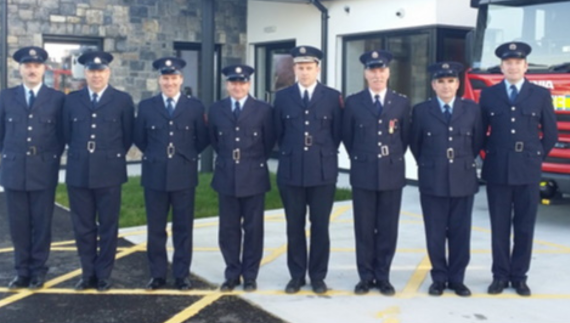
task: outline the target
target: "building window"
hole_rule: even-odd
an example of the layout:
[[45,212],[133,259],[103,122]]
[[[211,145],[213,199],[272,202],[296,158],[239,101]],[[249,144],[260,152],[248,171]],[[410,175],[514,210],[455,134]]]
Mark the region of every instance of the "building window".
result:
[[286,87],[290,86],[295,83],[295,77],[293,69],[293,59],[289,51],[296,46],[294,41],[285,41],[283,42],[256,45],[255,50],[255,67],[256,71],[255,88],[255,96],[260,99],[264,100],[268,102],[272,102],[275,92]]
[[463,28],[447,28],[432,27],[419,29],[410,29],[363,35],[346,36],[343,40],[343,93],[347,95],[361,91],[367,86],[363,74],[363,67],[359,60],[359,56],[366,51],[377,49],[384,49],[390,51],[394,56],[393,60],[390,65],[390,74],[389,87],[398,92],[407,95],[413,104],[425,101],[431,94],[430,78],[427,72],[427,67],[437,60],[452,60],[464,62],[465,58],[465,37],[467,30]]
[[103,50],[103,42],[101,38],[92,38],[80,37],[43,35],[44,44],[44,48],[49,54],[48,66],[44,78],[44,83],[48,86],[66,93],[83,88],[85,84],[83,72],[83,66],[77,62],[77,58],[84,52],[88,50]]
[[[184,77],[183,90],[184,94],[200,98],[201,96],[200,78],[201,72],[201,43],[175,42],[174,45],[178,58],[179,57],[186,61],[187,65],[182,71]],[[216,44],[214,50],[214,75],[217,77],[213,77],[214,87],[214,101],[218,100],[221,95],[220,77],[219,76],[221,72],[220,65],[221,67],[221,45]]]

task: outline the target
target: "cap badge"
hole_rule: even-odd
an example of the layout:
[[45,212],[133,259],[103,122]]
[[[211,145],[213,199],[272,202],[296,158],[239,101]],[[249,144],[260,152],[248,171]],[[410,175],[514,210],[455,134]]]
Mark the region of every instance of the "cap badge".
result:
[[169,67],[172,66],[172,61],[170,60],[166,60],[165,63],[165,65]]
[[30,49],[29,51],[29,55],[32,56],[36,56],[37,54],[37,53],[34,49]]
[[300,53],[302,54],[306,54],[306,52],[307,52],[305,47],[301,47],[299,50]]
[[442,63],[442,68],[445,69],[449,69],[450,68],[449,64],[445,63],[443,65]]
[[95,57],[93,61],[95,64],[101,64],[102,62],[100,58],[99,57]]
[[378,52],[374,51],[373,53],[372,51],[371,57],[375,59],[379,57],[379,56]]
[[516,50],[517,48],[516,44],[513,43],[509,45],[509,49],[512,50]]
[[242,73],[242,68],[240,67],[236,67],[235,72],[239,74]]

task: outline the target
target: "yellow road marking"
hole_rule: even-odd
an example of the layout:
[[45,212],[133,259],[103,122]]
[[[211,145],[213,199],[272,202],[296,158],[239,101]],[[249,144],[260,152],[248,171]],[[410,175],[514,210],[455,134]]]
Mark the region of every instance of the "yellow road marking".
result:
[[427,255],[422,258],[422,259],[405,287],[402,292],[402,297],[410,297],[414,295],[419,289],[419,288],[425,279],[428,273],[431,268],[431,264]]
[[[19,290],[17,294],[0,300],[0,308],[1,308],[15,302],[34,294],[34,291],[25,289],[27,290]],[[81,274],[81,269],[77,269],[68,273],[55,278],[45,283],[44,288],[49,288],[54,286],[62,282],[77,276]],[[126,256],[138,251],[146,245],[146,243],[144,244],[136,245],[129,249],[121,252],[117,253],[115,258],[119,259]]]
[[352,209],[352,206],[348,205],[344,206],[341,206],[337,208],[336,209],[331,215],[330,222],[335,222],[338,217],[346,212],[351,209]]
[[219,293],[218,294],[214,294],[204,297],[190,306],[184,310],[180,312],[164,323],[180,323],[186,321],[197,314],[202,310],[216,301],[224,295]]
[[383,319],[382,323],[399,323],[400,321],[398,317],[400,313],[400,309],[398,306],[394,306],[388,308],[383,311],[379,312],[375,315],[375,318],[379,319]]

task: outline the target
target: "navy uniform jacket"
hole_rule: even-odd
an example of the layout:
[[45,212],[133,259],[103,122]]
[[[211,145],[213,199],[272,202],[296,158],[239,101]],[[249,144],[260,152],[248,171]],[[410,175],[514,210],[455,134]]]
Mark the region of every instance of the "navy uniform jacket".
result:
[[270,190],[269,174],[266,162],[269,157],[275,142],[275,137],[272,122],[272,107],[268,104],[249,96],[246,100],[238,119],[236,120],[231,108],[231,99],[227,98],[217,102],[210,108],[208,122],[211,143],[217,155],[212,186],[219,193],[232,196],[241,197],[256,195]]
[[[486,154],[483,166],[482,176],[487,182],[496,184],[519,185],[538,183],[541,178],[541,164],[543,160],[554,146],[558,139],[557,125],[551,96],[548,90],[525,80],[514,105],[510,104],[505,84],[501,82],[482,91],[480,101],[484,130],[489,128],[490,134],[486,139],[484,147]],[[539,136],[542,131],[542,138]]]
[[181,95],[175,107],[174,114],[170,117],[166,108],[161,94],[155,96],[140,102],[135,126],[134,135],[135,144],[143,153],[141,185],[147,188],[162,191],[174,191],[188,189],[196,187],[198,183],[197,168],[198,156],[207,146],[209,142],[205,119],[205,108],[199,100]]
[[109,85],[98,102],[95,109],[92,109],[91,101],[87,87],[81,90],[70,93],[65,99],[64,112],[64,132],[68,148],[66,174],[66,182],[69,186],[93,189],[120,185],[127,181],[126,160],[126,154],[132,144],[132,133],[134,117],[134,104],[130,95],[116,89]]
[[353,187],[370,190],[390,190],[401,189],[405,184],[405,166],[404,155],[408,145],[410,114],[410,103],[408,98],[391,90],[387,89],[381,117],[372,101],[371,92],[367,89],[347,97],[343,120],[343,127],[342,131],[343,141],[351,160],[350,181]]
[[29,191],[34,190],[41,190],[55,187],[58,182],[58,174],[60,162],[60,157],[65,146],[62,127],[62,111],[65,94],[43,85],[42,85],[31,109],[28,109],[27,98],[23,85],[0,91],[0,152],[2,156],[0,167],[0,184],[8,189]]
[[451,119],[449,125],[441,109],[438,100],[434,98],[415,106],[413,110],[410,144],[410,148],[418,164],[418,171],[419,189],[422,194],[445,197],[459,197],[473,195],[478,191],[478,183],[475,160],[482,147],[484,134],[479,106],[474,101],[456,98],[453,105]]
[[309,187],[336,183],[338,172],[338,164],[337,151],[341,140],[342,102],[340,92],[318,83],[313,93],[307,111],[305,109],[297,83],[276,93],[274,105],[274,123],[277,141],[279,148],[279,161],[277,177],[278,184],[285,185]]

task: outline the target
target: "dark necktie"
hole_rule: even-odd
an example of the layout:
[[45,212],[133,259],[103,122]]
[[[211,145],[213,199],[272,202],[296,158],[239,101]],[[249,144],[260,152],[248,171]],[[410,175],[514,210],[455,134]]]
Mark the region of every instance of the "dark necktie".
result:
[[166,107],[168,112],[171,118],[173,114],[174,113],[174,109],[175,109],[173,104],[173,100],[172,98],[168,98]]
[[240,102],[239,101],[235,101],[234,108],[233,112],[236,120],[238,119],[240,114],[241,110]]
[[29,95],[28,108],[32,109],[30,108],[32,108],[35,101],[35,95],[33,91],[31,90],[29,91]]
[[448,123],[450,122],[451,117],[451,113],[450,106],[446,104],[444,106],[444,115]]
[[92,96],[91,104],[91,108],[94,110],[96,108],[98,99],[98,95],[97,93],[93,93]]
[[375,95],[374,97],[375,99],[374,104],[379,116],[382,114],[383,108],[382,103],[380,101],[380,97],[379,95]]
[[303,97],[303,101],[305,108],[307,108],[309,104],[309,95],[308,90],[305,90],[304,93]]
[[515,103],[518,93],[518,91],[515,85],[511,85],[510,88],[511,90],[509,100],[510,98],[510,103],[513,104]]

